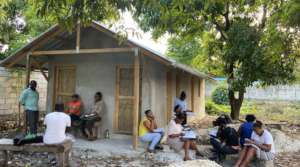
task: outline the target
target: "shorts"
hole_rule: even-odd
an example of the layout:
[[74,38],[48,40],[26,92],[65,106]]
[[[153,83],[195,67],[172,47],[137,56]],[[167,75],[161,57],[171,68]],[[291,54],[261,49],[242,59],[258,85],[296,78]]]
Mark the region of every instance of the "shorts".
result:
[[181,138],[177,137],[175,138],[168,138],[168,145],[172,148],[170,149],[174,149],[176,152],[180,152],[178,151],[182,150],[183,146],[184,146],[184,142],[179,139]]
[[262,150],[258,147],[256,145],[252,144],[249,145],[245,144],[245,146],[250,146],[255,148],[256,150],[256,155],[258,159],[268,161],[273,160],[275,158],[275,154],[270,152],[266,152]]

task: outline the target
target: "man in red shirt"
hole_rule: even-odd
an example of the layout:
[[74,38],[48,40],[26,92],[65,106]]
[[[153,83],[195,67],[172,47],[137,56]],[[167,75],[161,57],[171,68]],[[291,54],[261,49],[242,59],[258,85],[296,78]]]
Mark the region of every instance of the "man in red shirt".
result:
[[70,115],[71,119],[72,122],[78,120],[80,120],[81,113],[82,103],[78,94],[74,94],[73,96],[72,94],[72,101],[68,103],[66,113]]

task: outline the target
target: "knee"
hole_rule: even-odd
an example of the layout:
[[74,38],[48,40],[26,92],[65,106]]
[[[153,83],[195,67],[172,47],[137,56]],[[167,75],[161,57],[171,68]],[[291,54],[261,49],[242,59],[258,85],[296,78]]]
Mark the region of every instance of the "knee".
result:
[[163,136],[159,133],[156,133],[155,136],[156,139],[159,139]]

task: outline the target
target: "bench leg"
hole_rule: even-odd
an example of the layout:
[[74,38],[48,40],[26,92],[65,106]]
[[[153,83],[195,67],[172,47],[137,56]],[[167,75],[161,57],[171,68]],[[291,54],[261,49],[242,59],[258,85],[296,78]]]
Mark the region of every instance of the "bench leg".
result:
[[66,151],[65,154],[65,162],[66,166],[70,166],[69,165],[70,151]]
[[58,161],[58,166],[61,167],[65,167],[66,166],[65,161],[65,153],[57,153]]
[[8,163],[8,157],[9,159],[8,155],[8,151],[2,151],[3,155],[3,159],[2,164],[3,167],[7,167]]

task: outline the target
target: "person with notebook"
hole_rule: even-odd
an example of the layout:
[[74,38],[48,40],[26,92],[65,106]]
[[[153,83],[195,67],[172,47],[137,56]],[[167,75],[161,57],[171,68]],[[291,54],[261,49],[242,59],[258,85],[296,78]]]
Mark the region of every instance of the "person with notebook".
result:
[[178,152],[183,149],[184,149],[185,154],[184,159],[184,161],[191,160],[191,158],[189,154],[189,150],[191,149],[196,151],[196,156],[202,156],[196,145],[196,141],[195,140],[196,138],[194,134],[190,132],[185,133],[183,130],[182,123],[183,122],[185,117],[184,116],[182,113],[178,113],[177,115],[176,113],[176,118],[171,120],[168,127],[168,137],[167,142],[168,140],[168,145],[177,152]]
[[235,167],[246,167],[251,161],[253,159],[256,157],[257,159],[267,161],[273,160],[275,156],[275,149],[273,137],[269,131],[263,128],[263,123],[260,121],[256,121],[253,126],[253,131],[251,137],[251,139],[246,139],[245,142],[244,147],[240,154],[240,156],[236,164],[235,163]]
[[214,127],[215,126],[218,126],[218,130],[215,137],[212,137],[215,135],[211,135],[210,142],[213,147],[213,149],[214,155],[209,159],[214,160],[220,161],[224,160],[227,154],[237,154],[239,150],[239,144],[238,135],[235,129],[226,125],[230,122],[231,122],[225,115],[221,115],[221,116],[217,118],[217,120],[213,122]]

